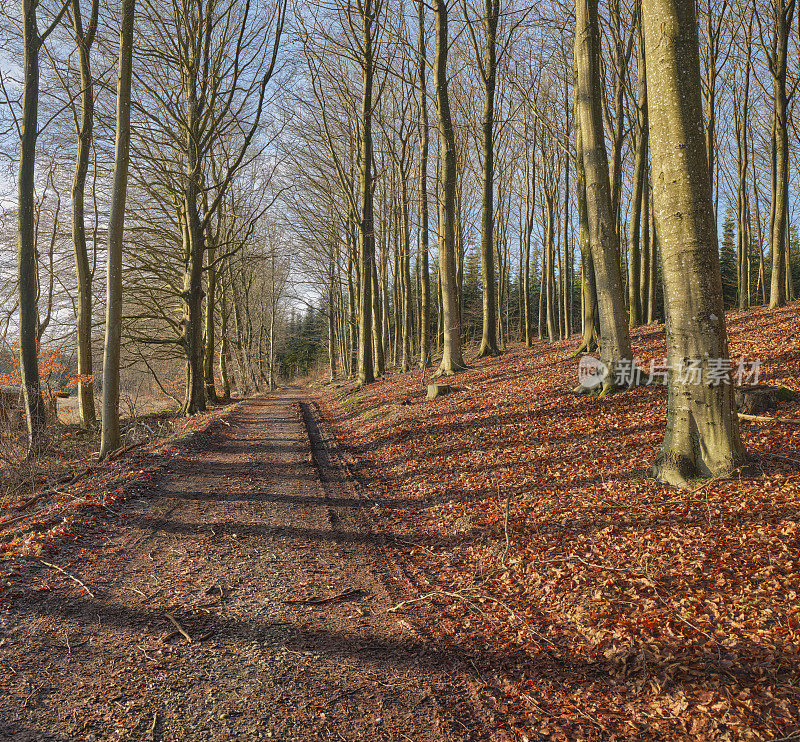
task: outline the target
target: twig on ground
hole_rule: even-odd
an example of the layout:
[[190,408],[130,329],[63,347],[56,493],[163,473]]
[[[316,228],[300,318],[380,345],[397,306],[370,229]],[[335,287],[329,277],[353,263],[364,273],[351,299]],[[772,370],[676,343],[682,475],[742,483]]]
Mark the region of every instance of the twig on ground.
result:
[[437,597],[446,597],[471,603],[474,597],[459,593],[454,593],[443,591],[434,591],[422,595],[415,598],[402,601],[387,610],[387,613],[395,613],[402,608],[411,605],[430,600]]
[[89,589],[89,587],[79,579],[73,575],[65,571],[64,569],[57,565],[40,559],[39,562],[60,572],[84,589],[93,599],[97,596]]
[[760,456],[764,456],[778,459],[784,461],[790,462],[795,464],[800,465],[800,460],[773,453],[764,452],[753,449],[752,448],[752,452]]
[[[15,511],[22,511],[27,509],[38,502],[45,497],[55,494],[63,494],[53,487],[37,494],[15,507]],[[85,476],[91,473],[95,467],[88,467],[69,478],[63,479],[54,484],[62,486],[70,486],[78,481]]]
[[[504,521],[505,548],[501,562],[501,567],[506,568],[507,564],[507,559],[511,546],[509,526],[509,511],[511,495],[512,493],[509,487],[505,502]],[[498,499],[500,499],[500,486],[498,482]]]
[[351,589],[327,598],[292,599],[283,600],[283,604],[295,604],[320,605],[334,602],[354,596],[363,592],[359,587],[355,589]]
[[148,733],[150,740],[154,740],[155,738],[156,729],[158,722],[159,716],[158,712],[154,713],[152,722],[149,728]]
[[506,610],[510,616],[522,624],[527,631],[538,640],[542,641],[557,649],[556,645],[546,637],[531,627],[529,623],[517,614],[505,603],[500,599],[480,593],[469,595],[457,592],[434,591],[406,601],[402,601],[391,608],[387,609],[387,613],[394,613],[398,610],[407,606],[426,601],[436,597],[446,597],[461,601],[476,609],[482,615],[487,615],[475,604],[477,600],[486,600],[500,606]]
[[567,704],[572,707],[581,716],[597,727],[602,731],[607,733],[608,731],[604,726],[591,716],[582,711],[579,707],[572,703]]
[[800,730],[779,738],[774,738],[768,742],[793,742],[800,739]]
[[158,662],[158,660],[150,655],[148,653],[143,647],[137,644],[136,647],[142,652],[146,659],[153,662]]
[[768,416],[752,415],[741,413],[737,413],[739,418],[747,421],[771,423],[777,423],[795,425],[800,425],[800,418],[770,417]]
[[[651,579],[647,574],[641,571],[628,568],[617,568],[605,564],[591,563],[574,554],[570,554],[561,561],[575,560],[583,564],[588,567],[609,571],[627,574],[631,574],[641,578]],[[560,560],[552,560],[556,562]]]
[[188,632],[172,614],[167,613],[166,616],[169,620],[183,637],[190,643],[194,642],[191,636]]
[[11,525],[18,522],[23,520],[29,517],[28,513],[10,519],[0,523],[0,531]]
[[544,714],[550,715],[550,713],[539,704],[529,695],[523,692],[521,692],[519,696],[525,700],[533,706],[539,711]]
[[40,500],[53,492],[47,491],[37,494],[25,501],[15,508],[16,511],[22,511],[27,509],[35,504]]

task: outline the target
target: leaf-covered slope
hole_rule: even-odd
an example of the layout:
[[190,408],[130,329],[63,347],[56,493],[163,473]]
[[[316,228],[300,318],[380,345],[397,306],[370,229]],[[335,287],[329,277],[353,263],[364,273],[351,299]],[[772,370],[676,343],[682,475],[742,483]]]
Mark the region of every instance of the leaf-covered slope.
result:
[[[666,390],[662,387],[639,388],[604,399],[573,395],[579,359],[569,359],[575,340],[509,352],[477,363],[453,380],[454,393],[425,403],[423,374],[394,375],[363,390],[332,393],[324,401],[341,444],[354,456],[363,488],[421,593],[446,592],[457,597],[440,597],[442,638],[481,654],[487,685],[477,691],[497,709],[498,734],[559,739],[774,739],[800,728],[798,701],[800,633],[800,426],[742,422],[743,436],[754,457],[754,470],[729,481],[700,482],[689,492],[658,485],[648,476],[662,439],[666,413]],[[781,310],[737,312],[728,315],[732,359],[762,360],[761,381],[800,390],[800,302]],[[663,326],[634,331],[634,352],[643,367],[664,357]],[[800,404],[788,402],[771,414],[800,418]]]

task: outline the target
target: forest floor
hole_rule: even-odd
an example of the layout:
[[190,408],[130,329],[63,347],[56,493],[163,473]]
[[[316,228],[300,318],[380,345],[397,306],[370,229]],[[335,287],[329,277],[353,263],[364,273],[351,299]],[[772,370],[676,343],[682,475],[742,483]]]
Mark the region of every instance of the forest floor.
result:
[[[484,740],[800,741],[800,426],[746,421],[741,427],[754,464],[733,479],[701,482],[686,492],[659,485],[648,475],[663,436],[667,393],[662,386],[639,387],[605,399],[573,395],[578,368],[574,338],[475,362],[451,381],[452,393],[428,403],[424,398],[428,373],[393,374],[361,391],[342,383],[318,389],[287,389],[196,417],[182,439],[142,445],[19,512],[26,501],[0,511],[0,740]],[[800,390],[800,302],[776,312],[760,309],[728,315],[732,357],[763,361],[761,381]],[[641,366],[664,358],[663,326],[636,329],[632,341]],[[800,402],[794,400],[764,414],[800,418]]]
[[98,506],[103,515],[90,529],[71,526],[68,535],[42,530],[35,541],[10,541],[5,552],[0,629],[0,738],[17,742],[39,740],[430,740],[488,739],[489,732],[472,690],[478,682],[466,656],[441,647],[389,609],[408,594],[406,580],[387,557],[386,540],[374,527],[313,407],[294,389],[242,402],[183,440],[137,456],[141,472]]
[[[394,558],[405,566],[420,600],[397,611],[411,622],[424,604],[439,612],[435,638],[462,653],[479,655],[480,695],[494,713],[492,728],[518,739],[593,740],[800,740],[800,425],[742,421],[743,438],[753,464],[732,479],[700,482],[687,491],[663,486],[649,476],[665,432],[666,389],[660,385],[634,388],[607,398],[572,394],[578,382],[577,338],[511,350],[500,357],[471,362],[469,370],[451,379],[452,393],[429,402],[424,399],[430,371],[393,375],[362,390],[343,384],[327,386],[322,408],[383,531],[393,533]],[[727,318],[733,365],[761,359],[760,381],[800,391],[800,301],[783,309],[730,312]],[[640,368],[661,364],[666,351],[663,325],[635,329],[632,346]],[[763,414],[800,419],[800,398]]]

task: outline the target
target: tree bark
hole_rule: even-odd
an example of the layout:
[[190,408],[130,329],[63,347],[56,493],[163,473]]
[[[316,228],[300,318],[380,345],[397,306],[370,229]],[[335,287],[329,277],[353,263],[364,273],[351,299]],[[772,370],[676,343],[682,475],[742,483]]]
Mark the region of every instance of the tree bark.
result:
[[104,458],[120,446],[119,401],[122,306],[122,264],[124,233],[124,224],[129,160],[132,59],[135,0],[123,0],[118,69],[117,113],[114,178],[109,219],[107,253],[107,287],[102,399],[102,421],[100,459]]
[[[741,440],[730,380],[715,385],[710,374],[713,365],[729,363],[716,229],[706,147],[703,135],[698,32],[694,0],[643,0],[643,7],[650,114],[650,134],[656,220],[662,252],[667,330],[667,359],[670,366],[668,416],[664,442],[654,469],[658,479],[682,487],[694,476],[723,476],[732,473],[747,458]],[[702,363],[702,384],[686,372],[686,361]]]
[[206,282],[207,286],[204,319],[203,366],[203,373],[206,401],[218,404],[219,400],[216,391],[214,373],[214,352],[216,343],[215,330],[217,290],[216,248],[210,244],[206,256]]
[[430,336],[429,332],[430,316],[429,242],[429,218],[427,184],[427,170],[429,147],[429,137],[426,76],[427,72],[427,61],[424,16],[424,5],[421,1],[417,4],[418,22],[418,73],[419,95],[419,150],[420,154],[419,171],[419,214],[420,218],[419,253],[420,310],[419,323],[420,350],[419,365],[420,369],[426,369],[430,361]]
[[436,91],[441,165],[441,201],[439,211],[439,243],[440,283],[442,302],[443,357],[435,376],[451,375],[466,367],[462,357],[459,288],[457,274],[456,215],[456,146],[449,100],[447,60],[449,40],[447,0],[435,0],[433,4],[436,24],[436,46],[434,68],[434,83]]
[[579,121],[576,115],[575,128],[576,152],[575,160],[576,174],[576,196],[579,226],[579,235],[582,271],[581,276],[582,302],[582,342],[575,355],[585,352],[590,353],[595,351],[599,344],[600,333],[596,283],[591,250],[586,197],[582,139]]
[[[629,327],[639,326],[642,321],[641,286],[641,244],[640,240],[643,190],[646,179],[648,144],[648,138],[646,70],[643,49],[643,41],[640,31],[638,65],[638,78],[637,129],[636,147],[628,240],[629,250],[628,273]],[[637,11],[637,22],[641,27],[641,7]]]
[[358,161],[361,210],[361,220],[359,226],[359,259],[358,334],[358,383],[364,385],[374,381],[372,338],[373,308],[372,291],[375,241],[374,228],[372,171],[373,161],[373,142],[372,133],[374,64],[373,53],[373,6],[371,0],[366,0],[362,11],[363,79],[361,118],[362,127]]
[[774,85],[773,175],[772,211],[770,244],[771,264],[770,308],[782,307],[786,302],[786,289],[785,285],[789,195],[788,97],[787,92],[788,43],[796,1],[774,0],[773,7],[775,18],[775,37],[774,52],[769,59]]
[[29,455],[34,455],[42,442],[46,424],[46,411],[40,383],[38,357],[38,270],[36,250],[35,189],[35,166],[38,131],[39,77],[39,52],[41,44],[37,22],[37,0],[22,0],[24,54],[24,83],[18,185],[18,251],[20,360],[22,388],[26,413],[29,448]]
[[601,333],[601,357],[609,372],[603,384],[602,395],[612,392],[615,387],[616,367],[620,361],[632,361],[632,353],[623,297],[618,234],[612,205],[608,163],[601,115],[602,79],[600,72],[600,40],[597,16],[597,0],[576,0],[576,17],[575,56],[577,72],[577,104],[576,121],[580,124],[586,189],[590,243],[597,288]]
[[78,409],[80,424],[84,429],[96,426],[97,420],[94,396],[92,345],[92,287],[93,275],[88,258],[85,222],[85,191],[93,133],[94,111],[94,94],[90,60],[90,52],[97,26],[99,4],[98,0],[93,0],[89,24],[84,33],[80,4],[80,0],[72,0],[72,17],[73,33],[78,51],[81,86],[81,113],[78,125],[76,161],[72,187],[72,235],[77,281],[76,323],[77,335]]
[[219,401],[226,402],[230,400],[231,394],[231,387],[228,370],[229,348],[227,328],[228,326],[228,315],[226,289],[224,274],[220,272],[220,343],[218,359],[218,366],[220,377],[222,395]]
[[[497,295],[494,247],[494,127],[497,57],[497,29],[500,12],[500,0],[485,0],[482,22],[485,33],[483,49],[480,49],[472,23],[468,21],[484,91],[484,99],[482,119],[482,171],[481,182],[482,204],[481,235],[482,297],[482,339],[476,358],[500,355],[497,338]],[[469,17],[465,0],[463,4],[465,17]]]

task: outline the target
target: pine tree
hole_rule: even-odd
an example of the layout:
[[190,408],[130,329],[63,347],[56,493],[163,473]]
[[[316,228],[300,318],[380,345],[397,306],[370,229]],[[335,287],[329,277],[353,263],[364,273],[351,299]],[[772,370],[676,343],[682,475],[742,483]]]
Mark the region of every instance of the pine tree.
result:
[[738,284],[734,213],[730,205],[727,206],[723,228],[723,233],[720,248],[720,263],[722,278],[724,308],[729,308],[735,305],[737,300],[737,290]]
[[800,239],[798,235],[797,225],[790,225],[789,252],[791,279],[794,289],[791,295],[796,296],[800,285]]

